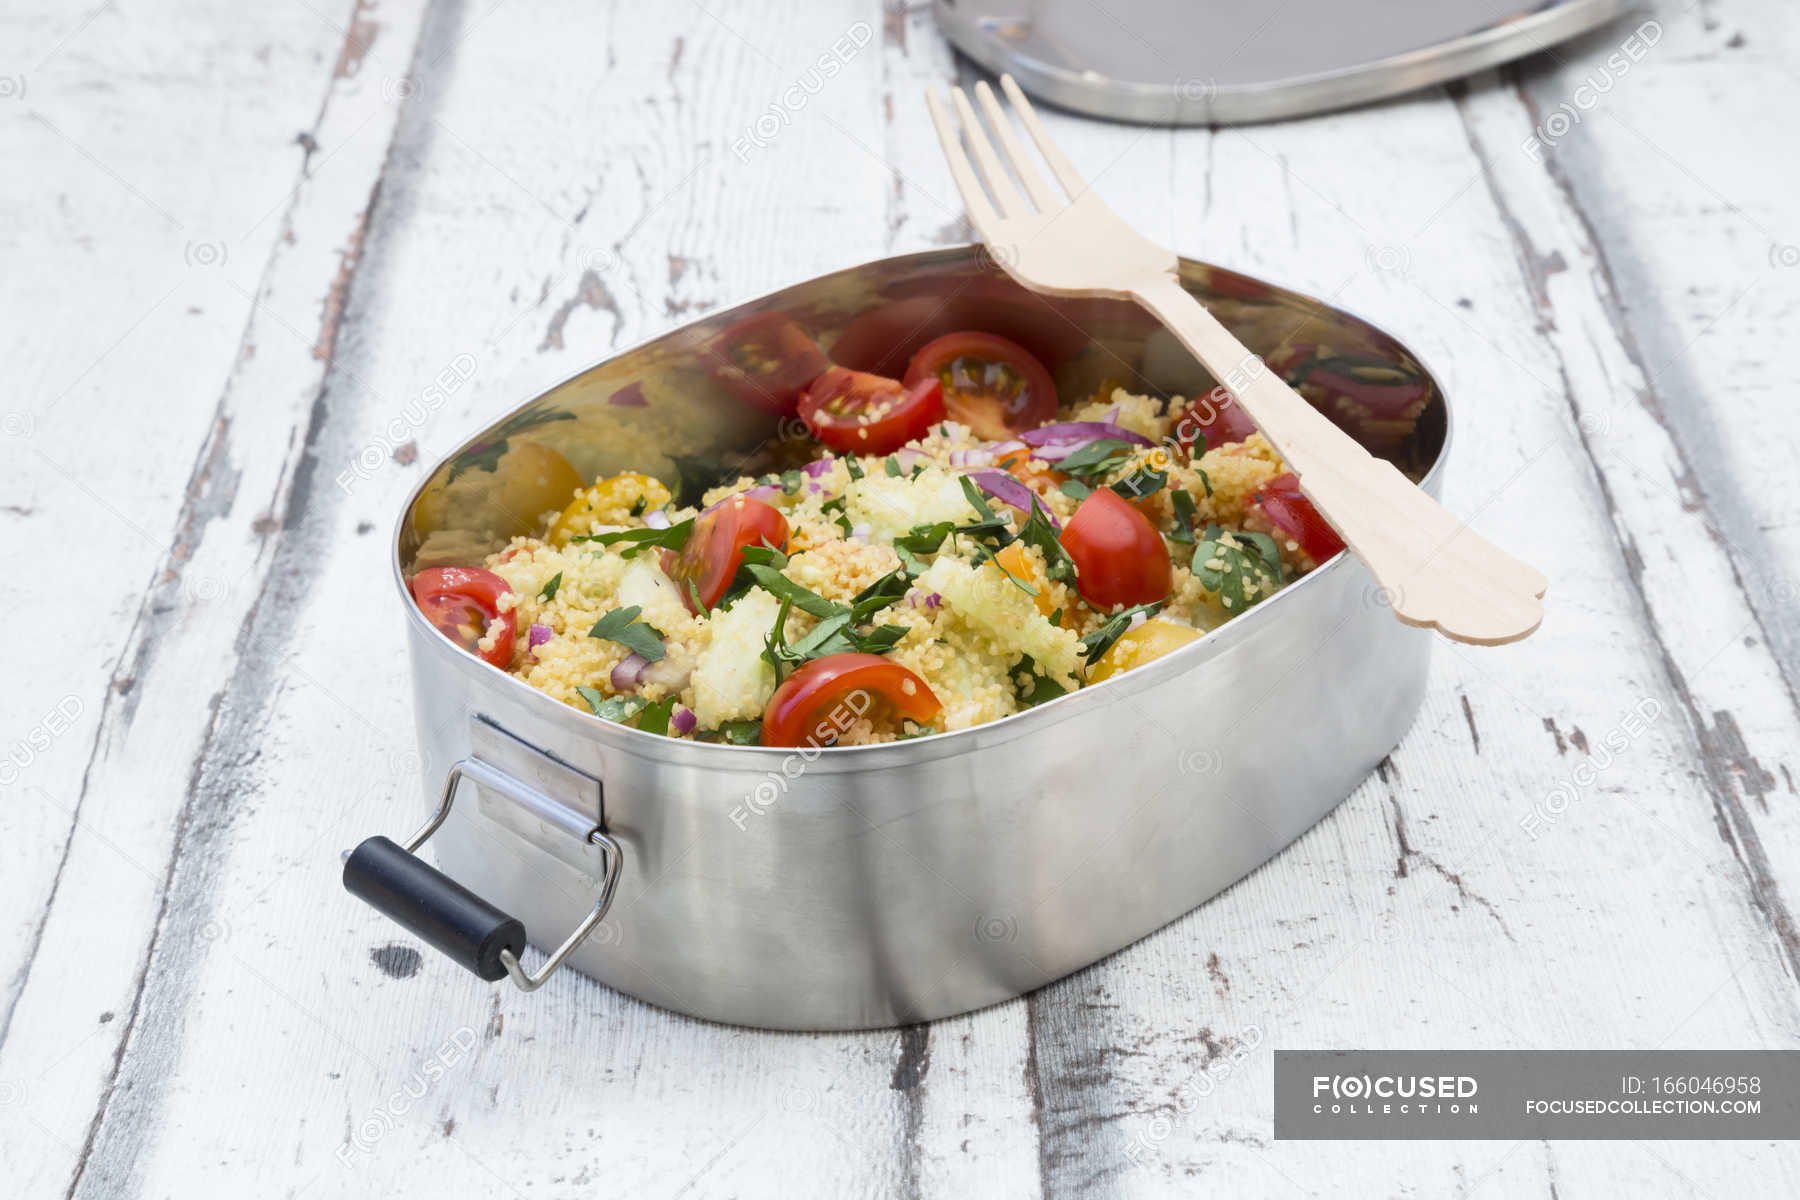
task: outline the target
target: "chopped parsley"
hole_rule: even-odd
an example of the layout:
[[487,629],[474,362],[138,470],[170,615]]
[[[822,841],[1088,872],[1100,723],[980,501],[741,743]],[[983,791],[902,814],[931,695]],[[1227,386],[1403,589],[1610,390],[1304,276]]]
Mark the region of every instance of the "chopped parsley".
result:
[[755,583],[779,599],[787,600],[795,607],[823,619],[848,610],[793,581],[771,566],[747,561],[743,569],[754,579]]
[[1071,476],[1089,481],[1127,467],[1136,454],[1138,447],[1132,443],[1117,438],[1100,438],[1077,449],[1056,464],[1058,469]]
[[761,722],[758,718],[722,722],[716,730],[704,732],[700,736],[700,740],[721,742],[727,744],[752,746],[760,744],[761,734]]
[[1070,690],[1064,684],[1037,670],[1035,662],[1030,655],[1025,655],[1012,672],[1016,691],[1020,703],[1029,707],[1060,697]]
[[800,491],[806,478],[800,469],[791,469],[783,472],[780,478],[780,484],[785,494],[794,495]]
[[1171,489],[1171,499],[1175,519],[1174,528],[1169,536],[1172,541],[1190,545],[1194,543],[1194,526],[1197,515],[1196,507],[1193,495],[1183,488]]
[[885,469],[888,476],[897,478],[902,476],[903,472],[895,456],[889,455],[885,461]]
[[595,543],[602,546],[623,545],[622,556],[628,559],[648,549],[669,549],[678,551],[684,547],[692,530],[694,519],[690,518],[663,529],[642,528],[576,536],[569,540],[573,543]]
[[546,602],[554,601],[562,581],[562,574],[560,570],[545,584],[539,593],[539,599]]
[[845,497],[839,496],[831,498],[820,505],[821,514],[831,515],[835,522],[846,537],[850,535],[853,527],[846,513],[846,504]]
[[852,480],[859,480],[864,478],[865,472],[858,459],[854,457],[846,457],[843,461]]
[[[745,568],[757,584],[781,600],[777,617],[764,642],[763,658],[775,668],[778,681],[787,669],[818,658],[841,653],[886,653],[905,636],[907,628],[897,625],[881,625],[868,630],[861,627],[876,612],[889,606],[909,585],[902,570],[888,574],[858,595],[849,607],[822,597],[765,565],[748,563]],[[820,618],[816,626],[793,643],[786,641],[786,624],[789,613],[796,607]]]
[[1078,502],[1085,500],[1091,493],[1093,489],[1088,485],[1077,480],[1072,479],[1064,481],[1058,489],[1065,495]]
[[1168,475],[1166,471],[1149,469],[1144,467],[1139,467],[1123,478],[1109,485],[1113,491],[1128,501],[1140,500],[1162,489],[1168,482]]
[[651,662],[659,661],[665,656],[665,650],[661,636],[654,628],[638,620],[641,609],[636,605],[613,610],[601,617],[590,630],[588,636],[608,640],[623,646]]
[[1283,585],[1283,574],[1279,550],[1273,538],[1265,534],[1245,532],[1229,532],[1215,525],[1208,527],[1196,545],[1190,570],[1204,587],[1220,597],[1221,605],[1234,615],[1267,598]]
[[638,517],[642,515],[646,510],[648,506],[648,497],[645,495],[639,495],[633,502],[629,511],[631,516]]
[[595,689],[583,686],[576,689],[595,714],[603,719],[623,723],[646,708],[649,702],[638,696],[623,696],[607,697]]
[[668,737],[669,725],[676,702],[675,696],[669,696],[663,700],[644,708],[636,726],[641,731]]
[[1141,613],[1149,616],[1159,610],[1163,602],[1158,601],[1149,604],[1133,607],[1111,616],[1096,630],[1080,639],[1079,645],[1083,648],[1085,665],[1091,666],[1101,658],[1114,643],[1130,629],[1133,618]]

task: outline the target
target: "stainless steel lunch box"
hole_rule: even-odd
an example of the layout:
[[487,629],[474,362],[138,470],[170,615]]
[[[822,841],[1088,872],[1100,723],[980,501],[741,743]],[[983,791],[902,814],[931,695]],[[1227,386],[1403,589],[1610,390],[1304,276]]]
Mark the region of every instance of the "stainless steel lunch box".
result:
[[[799,431],[757,406],[731,356],[734,333],[785,316],[845,365],[897,374],[916,345],[951,328],[983,328],[1024,342],[1051,362],[1065,396],[1112,378],[1132,389],[1195,396],[1215,382],[1148,317],[1125,302],[1055,301],[1024,292],[971,246],[894,257],[798,284],[666,334],[584,371],[501,419],[436,467],[398,520],[392,578],[408,632],[423,769],[436,806],[431,820],[403,845],[372,838],[347,859],[346,884],[481,974],[534,987],[562,962],[610,986],[663,1007],[717,1021],[783,1029],[843,1029],[923,1022],[1010,999],[1116,951],[1202,903],[1274,855],[1333,808],[1401,738],[1422,701],[1431,635],[1396,621],[1360,562],[1344,554],[1222,628],[1150,665],[986,726],[889,745],[803,751],[682,742],[639,732],[564,705],[469,655],[431,628],[406,592],[417,565],[478,557],[535,515],[508,511],[508,471],[541,470],[542,446],[558,451],[584,478],[636,468],[695,486],[792,462]],[[1339,423],[1437,489],[1450,432],[1447,406],[1430,376],[1401,344],[1363,321],[1314,300],[1199,262],[1182,262],[1183,281],[1255,352],[1311,342],[1416,384],[1420,399],[1403,413],[1369,413],[1352,396],[1311,395]],[[531,973],[520,963],[526,931],[552,957]],[[428,837],[438,871],[412,854]]]

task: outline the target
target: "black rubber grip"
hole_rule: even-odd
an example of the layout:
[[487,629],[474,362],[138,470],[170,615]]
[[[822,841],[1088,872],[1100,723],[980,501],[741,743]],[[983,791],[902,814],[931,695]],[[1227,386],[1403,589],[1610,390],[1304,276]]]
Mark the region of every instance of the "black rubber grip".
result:
[[364,840],[344,862],[343,881],[348,890],[484,980],[497,981],[507,974],[499,951],[510,948],[516,960],[523,955],[527,937],[524,925],[385,837],[377,836]]

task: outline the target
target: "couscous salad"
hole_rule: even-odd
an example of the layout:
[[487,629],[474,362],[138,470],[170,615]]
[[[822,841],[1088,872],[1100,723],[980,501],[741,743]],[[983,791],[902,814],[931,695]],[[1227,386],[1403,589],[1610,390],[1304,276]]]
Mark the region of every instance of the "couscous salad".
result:
[[1189,405],[1106,384],[1096,394],[1060,401],[1049,373],[1026,349],[987,333],[956,333],[922,347],[900,380],[834,367],[819,354],[803,380],[786,371],[761,376],[754,356],[732,365],[770,406],[798,414],[813,439],[793,468],[718,485],[690,506],[678,506],[662,480],[630,472],[594,481],[484,562],[419,570],[409,585],[426,618],[472,653],[566,703],[658,735],[747,745],[870,744],[963,729],[1006,716],[1159,658],[1258,603],[1343,548],[1272,448],[1220,391]]

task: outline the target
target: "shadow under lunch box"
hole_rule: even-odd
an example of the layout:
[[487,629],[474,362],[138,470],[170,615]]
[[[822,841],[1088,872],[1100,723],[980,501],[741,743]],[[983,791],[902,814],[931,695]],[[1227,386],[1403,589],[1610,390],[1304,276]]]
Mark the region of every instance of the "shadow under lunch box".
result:
[[[1197,397],[1217,383],[1150,317],[1125,301],[1055,300],[1024,292],[973,246],[898,256],[813,279],[675,330],[591,367],[500,419],[434,469],[398,519],[391,584],[407,625],[423,768],[435,809],[405,845],[371,837],[345,859],[345,885],[484,978],[535,987],[562,964],[644,1001],[711,1020],[782,1029],[847,1029],[923,1022],[1014,998],[1128,945],[1221,892],[1320,820],[1398,743],[1422,701],[1432,635],[1396,620],[1364,566],[1346,552],[1193,644],[1113,679],[980,727],[876,746],[799,750],[702,743],[647,734],[560,703],[465,651],[431,627],[407,592],[407,578],[423,566],[478,563],[515,533],[538,532],[539,512],[518,512],[554,451],[586,479],[632,470],[658,475],[684,503],[719,481],[791,465],[807,443],[800,423],[762,409],[733,349],[774,322],[792,322],[840,364],[897,376],[921,344],[953,329],[984,329],[1023,343],[1051,367],[1063,397],[1087,395],[1109,378],[1137,392]],[[1451,428],[1442,392],[1411,353],[1381,330],[1321,302],[1206,264],[1183,260],[1181,280],[1240,338],[1347,431],[1437,492]],[[533,972],[521,965],[527,933],[550,956]],[[412,854],[429,838],[437,869]]]

